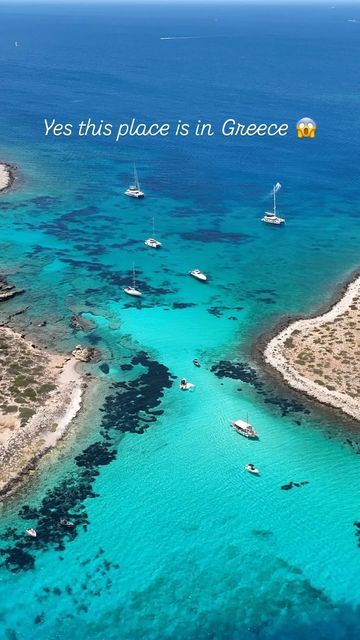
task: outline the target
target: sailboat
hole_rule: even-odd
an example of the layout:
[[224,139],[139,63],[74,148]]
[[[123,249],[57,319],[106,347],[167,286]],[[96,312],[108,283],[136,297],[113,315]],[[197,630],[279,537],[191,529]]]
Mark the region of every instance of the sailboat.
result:
[[137,289],[136,288],[135,267],[133,263],[133,286],[123,287],[123,291],[127,294],[134,297],[141,297],[142,293]]
[[262,219],[263,222],[269,224],[280,225],[285,223],[285,219],[278,216],[277,217],[276,200],[276,194],[282,186],[278,181],[273,187],[273,211],[271,212],[265,212],[265,214],[263,218]]
[[125,195],[135,198],[140,199],[144,198],[144,192],[141,191],[137,172],[135,162],[134,165],[134,183],[130,185],[126,191],[125,190]]
[[151,237],[146,240],[145,241],[145,245],[149,247],[154,248],[156,249],[161,247],[162,245],[162,243],[154,238],[155,235],[154,218],[152,218],[152,229],[153,237]]

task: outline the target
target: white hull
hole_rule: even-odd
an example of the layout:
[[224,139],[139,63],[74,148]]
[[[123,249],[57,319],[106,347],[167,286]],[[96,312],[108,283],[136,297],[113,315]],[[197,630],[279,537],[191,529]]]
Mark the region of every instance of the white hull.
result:
[[264,216],[262,219],[263,222],[267,224],[277,225],[281,225],[285,224],[285,220],[276,216],[272,217]]
[[144,243],[146,246],[157,249],[158,247],[159,249],[162,245],[162,243],[153,238],[148,238]]
[[142,295],[142,293],[136,289],[132,287],[127,287],[123,288],[123,290],[127,295],[135,297],[141,297]]
[[237,433],[249,439],[257,440],[258,439],[258,435],[251,425],[250,424],[246,422],[241,420],[236,420],[238,421],[230,421],[231,426],[232,426]]
[[256,468],[254,467],[253,469],[250,465],[246,465],[245,468],[245,470],[254,475],[255,475],[259,476],[260,474],[259,470]]
[[193,270],[188,274],[199,281],[203,282],[207,282],[208,279],[206,275],[198,270]]
[[195,387],[196,386],[192,383],[188,382],[185,384],[180,384],[179,387],[182,390],[188,390],[190,391],[194,389]]
[[135,189],[128,188],[124,193],[129,197],[135,198],[136,199],[140,199],[144,198],[144,194],[142,191]]

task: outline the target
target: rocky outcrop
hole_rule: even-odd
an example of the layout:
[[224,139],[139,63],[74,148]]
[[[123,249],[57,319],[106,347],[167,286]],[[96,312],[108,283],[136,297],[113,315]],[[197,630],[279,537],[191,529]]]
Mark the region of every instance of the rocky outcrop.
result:
[[80,330],[86,332],[90,331],[95,328],[96,325],[92,322],[86,318],[85,318],[80,314],[75,314],[71,317],[70,322],[70,326],[75,330]]
[[84,362],[98,362],[101,358],[101,354],[99,350],[93,347],[84,347],[80,345],[77,345],[71,354],[78,360]]
[[8,300],[18,295],[24,294],[24,289],[17,289],[15,285],[9,283],[5,275],[0,275],[0,302]]

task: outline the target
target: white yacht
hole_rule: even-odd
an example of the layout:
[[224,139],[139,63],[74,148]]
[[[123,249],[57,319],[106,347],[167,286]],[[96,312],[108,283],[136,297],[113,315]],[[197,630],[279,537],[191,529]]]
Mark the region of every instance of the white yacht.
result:
[[26,529],[26,534],[30,536],[31,537],[35,538],[37,537],[37,533],[35,529],[33,528],[30,528]]
[[133,264],[133,266],[133,286],[123,287],[123,291],[127,294],[134,297],[141,297],[142,293],[137,289],[136,288],[135,267]]
[[266,212],[262,220],[264,223],[277,225],[281,225],[285,223],[285,219],[280,217],[277,215],[276,200],[276,194],[282,186],[278,181],[273,187],[273,212]]
[[198,269],[195,269],[191,271],[190,270],[189,275],[202,282],[206,282],[208,279],[206,275]]
[[144,244],[149,247],[157,249],[161,247],[162,245],[162,243],[154,238],[155,234],[155,232],[154,217],[152,220],[152,231],[153,237],[148,238],[145,242]]
[[234,421],[230,421],[231,426],[233,427],[235,431],[241,435],[249,439],[253,439],[257,440],[258,439],[258,435],[250,423],[246,422],[242,420],[238,420]]
[[125,191],[125,195],[135,198],[140,199],[144,198],[144,192],[140,190],[140,185],[137,172],[135,162],[134,164],[134,183],[128,187],[129,188]]

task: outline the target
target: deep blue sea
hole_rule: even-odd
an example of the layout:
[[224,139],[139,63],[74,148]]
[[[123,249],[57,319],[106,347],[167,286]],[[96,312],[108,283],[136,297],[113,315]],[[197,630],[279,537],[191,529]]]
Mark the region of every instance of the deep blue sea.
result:
[[[27,293],[0,308],[1,319],[28,308],[12,320],[31,338],[65,352],[80,343],[99,347],[103,360],[87,368],[97,380],[92,396],[58,451],[47,456],[21,493],[0,508],[0,636],[6,640],[196,640],[354,640],[360,637],[360,549],[355,522],[360,521],[359,476],[360,439],[358,429],[278,385],[252,358],[252,344],[283,315],[312,312],[329,300],[335,288],[359,264],[360,212],[358,148],[360,8],[320,6],[45,6],[0,5],[0,159],[19,165],[15,189],[0,198],[0,270]],[[132,120],[221,124],[228,117],[243,122],[289,122],[290,134],[283,138],[127,138],[116,144],[109,138],[45,138],[43,118],[75,123],[88,118],[116,123]],[[276,180],[283,184],[277,203],[288,224],[283,228],[269,228],[260,221]],[[248,416],[261,436],[258,442],[247,441],[232,430],[227,421]],[[142,202],[124,197],[135,160],[146,197]],[[297,140],[294,124],[305,115],[318,123],[315,140]],[[140,303],[125,296],[121,288],[130,282],[133,261],[143,295]],[[94,327],[85,333],[69,327],[74,312],[91,320]],[[163,248],[155,253],[142,243],[152,231],[152,217]],[[205,286],[188,277],[187,272],[197,266],[210,276]],[[194,393],[181,393],[178,379],[184,376],[196,385]],[[76,522],[71,533],[58,526],[60,514]],[[258,479],[243,471],[249,461],[262,470]],[[35,526],[39,535],[35,541],[23,535],[27,526]],[[200,359],[201,369],[193,367],[193,357]],[[282,490],[291,481],[302,485]]]

